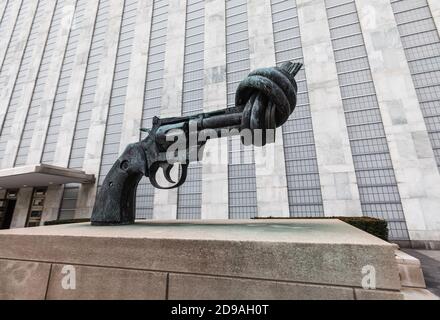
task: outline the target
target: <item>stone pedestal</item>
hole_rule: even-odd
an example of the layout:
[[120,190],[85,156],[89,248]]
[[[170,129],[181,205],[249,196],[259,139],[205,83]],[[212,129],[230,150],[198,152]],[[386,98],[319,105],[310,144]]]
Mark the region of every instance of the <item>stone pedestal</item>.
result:
[[[0,299],[28,298],[37,299],[284,299],[398,299],[402,298],[398,267],[394,253],[394,246],[338,220],[318,220],[313,220],[171,221],[156,221],[140,222],[130,226],[106,227],[93,227],[87,223],[7,230],[0,231]],[[376,290],[365,290],[362,284],[369,283],[365,277],[375,281]]]

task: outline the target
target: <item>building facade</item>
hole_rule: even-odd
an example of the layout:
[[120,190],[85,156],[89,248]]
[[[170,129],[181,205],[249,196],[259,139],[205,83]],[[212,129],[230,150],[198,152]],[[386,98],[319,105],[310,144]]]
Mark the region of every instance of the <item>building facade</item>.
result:
[[90,217],[97,191],[113,163],[126,145],[143,137],[138,128],[149,128],[153,117],[180,116],[234,106],[235,88],[252,69],[294,61],[304,62],[304,67],[298,75],[298,105],[288,121],[277,133],[276,143],[272,147],[276,160],[270,173],[261,165],[264,155],[262,148],[243,147],[238,138],[224,138],[206,146],[208,155],[220,147],[228,151],[225,163],[194,163],[190,165],[186,183],[177,189],[155,190],[146,178],[141,179],[137,192],[137,218],[142,219],[240,219],[261,216],[294,217],[345,216],[368,216],[387,219],[391,240],[418,243],[440,243],[440,1],[434,0],[0,0],[0,220],[3,228],[33,226],[52,220]]

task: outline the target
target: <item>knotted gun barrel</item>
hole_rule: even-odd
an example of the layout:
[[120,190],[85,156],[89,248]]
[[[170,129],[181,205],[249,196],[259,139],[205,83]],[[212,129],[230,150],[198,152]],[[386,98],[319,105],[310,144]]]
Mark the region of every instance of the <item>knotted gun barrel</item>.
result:
[[[237,87],[235,98],[235,107],[183,117],[162,118],[154,117],[151,129],[140,129],[148,132],[148,137],[138,142],[130,144],[116,161],[108,173],[99,190],[92,213],[91,221],[93,225],[117,225],[134,223],[135,215],[135,202],[137,185],[143,176],[148,176],[152,185],[157,188],[166,189],[176,188],[183,184],[186,178],[188,165],[192,161],[200,161],[207,138],[201,139],[190,139],[194,136],[198,137],[203,136],[205,131],[210,130],[216,133],[232,130],[233,134],[241,134],[246,130],[251,133],[252,139],[246,140],[242,135],[242,143],[262,146],[275,140],[266,140],[266,131],[274,130],[284,124],[296,107],[297,99],[297,87],[295,76],[303,65],[299,63],[286,62],[279,67],[265,68],[258,69],[250,73]],[[166,180],[173,185],[162,187],[156,179],[156,174],[161,167]],[[177,183],[172,179],[170,173],[176,163],[180,165],[180,176]],[[183,152],[177,152],[174,148],[179,140],[183,140]],[[257,131],[262,131],[261,139],[257,139]],[[210,133],[209,138],[214,138]]]
[[[244,105],[241,129],[249,129],[253,132],[258,129],[265,131],[269,129],[275,130],[286,122],[296,106],[297,98],[297,85],[294,78],[301,68],[303,64],[287,62],[283,64],[280,68],[266,68],[258,69],[250,73],[239,85],[236,92],[236,105]],[[266,144],[265,138],[265,134],[262,134],[263,140],[260,146]],[[259,143],[253,139],[254,144]],[[242,139],[243,143],[247,142]]]

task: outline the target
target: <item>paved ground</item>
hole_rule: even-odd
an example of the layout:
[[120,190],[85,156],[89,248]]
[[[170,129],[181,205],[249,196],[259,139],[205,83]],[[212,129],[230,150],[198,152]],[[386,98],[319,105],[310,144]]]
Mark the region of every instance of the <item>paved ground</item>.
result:
[[426,284],[428,290],[435,294],[435,295],[440,296],[440,250],[425,250],[407,249],[403,249],[403,251],[416,258],[420,260]]

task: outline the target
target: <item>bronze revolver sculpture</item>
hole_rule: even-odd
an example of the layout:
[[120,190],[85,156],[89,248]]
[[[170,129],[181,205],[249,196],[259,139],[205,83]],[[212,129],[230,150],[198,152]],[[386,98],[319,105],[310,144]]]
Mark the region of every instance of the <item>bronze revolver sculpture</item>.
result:
[[[264,131],[269,130],[274,130],[286,122],[296,106],[297,98],[297,85],[294,78],[303,65],[299,63],[286,62],[279,67],[265,68],[258,69],[250,73],[237,87],[235,98],[235,107],[228,108],[216,111],[181,117],[163,118],[154,117],[151,130],[141,129],[148,132],[148,136],[143,140],[128,145],[123,153],[115,162],[105,178],[98,192],[92,214],[91,221],[92,225],[117,225],[134,223],[135,215],[136,190],[139,182],[143,176],[148,176],[152,185],[157,188],[166,189],[177,188],[185,182],[189,161],[200,161],[206,140],[198,141],[193,144],[188,143],[191,134],[202,134],[204,130],[218,131],[231,130],[237,134],[246,129],[252,133],[261,129],[263,139],[258,141],[252,137],[251,141],[245,141],[242,136],[243,144],[252,144],[261,146],[274,141],[266,141]],[[166,152],[174,142],[176,138],[170,139],[170,133],[180,131],[186,140],[184,157]],[[165,179],[174,185],[163,187],[156,181],[156,172],[162,167]],[[177,183],[172,180],[170,173],[173,166],[180,163],[180,176]],[[191,133],[190,126],[196,129]],[[199,156],[193,157],[194,152]]]

